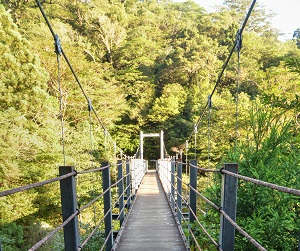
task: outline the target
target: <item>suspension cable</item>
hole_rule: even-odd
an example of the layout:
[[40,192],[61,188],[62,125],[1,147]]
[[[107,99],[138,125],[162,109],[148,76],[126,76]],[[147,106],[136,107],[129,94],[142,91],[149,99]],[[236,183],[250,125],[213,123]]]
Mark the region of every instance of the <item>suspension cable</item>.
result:
[[62,103],[63,101],[63,97],[61,84],[60,77],[60,65],[61,47],[59,38],[56,34],[55,37],[55,52],[57,56],[57,78],[59,94],[59,104],[60,114],[59,114],[61,125],[61,138],[62,146],[63,162],[65,166],[66,164],[65,145],[64,136],[64,119]]
[[210,164],[210,158],[211,142],[211,112],[212,104],[211,95],[209,95],[208,98],[208,103],[207,101],[208,105],[208,167]]
[[197,146],[197,135],[198,129],[197,131],[197,126],[195,123],[194,128],[194,159],[197,159],[197,150],[196,152]]
[[89,120],[89,130],[90,146],[90,153],[91,161],[93,164],[93,142],[92,127],[92,120],[91,115],[92,107],[92,103],[90,99],[88,99],[88,104]]
[[[75,72],[69,60],[61,46],[60,44],[59,51],[61,55],[63,55],[64,58],[76,81],[81,90],[81,91],[85,98],[87,103],[89,104],[89,99],[84,89]],[[39,0],[36,0],[36,2],[38,6],[51,33],[55,41],[58,40],[58,35],[54,33],[54,31],[45,13]],[[101,126],[104,132],[107,132],[107,130],[103,122],[98,115],[94,107],[91,107],[92,109],[93,114],[96,116],[97,120]],[[112,141],[115,142],[112,138],[110,134],[108,133]]]
[[238,57],[238,70],[237,68],[238,73],[236,87],[236,95],[235,99],[236,107],[236,116],[235,135],[235,153],[237,150],[238,132],[238,127],[239,109],[239,102],[240,76],[241,72],[240,59],[242,44],[242,32],[241,34],[239,30],[236,37],[236,49]]
[[[221,79],[224,73],[233,54],[236,49],[237,40],[235,40],[234,44],[226,60],[223,65],[220,73],[217,80],[215,85],[210,95],[211,99],[218,86],[220,85]],[[238,32],[239,36],[240,35],[242,34],[250,16],[255,5],[256,1],[257,0],[253,0],[253,1],[248,11],[245,19],[241,27]],[[207,101],[196,123],[197,127],[198,126],[204,115],[209,105]],[[193,131],[188,138],[187,141],[190,141],[193,133]]]

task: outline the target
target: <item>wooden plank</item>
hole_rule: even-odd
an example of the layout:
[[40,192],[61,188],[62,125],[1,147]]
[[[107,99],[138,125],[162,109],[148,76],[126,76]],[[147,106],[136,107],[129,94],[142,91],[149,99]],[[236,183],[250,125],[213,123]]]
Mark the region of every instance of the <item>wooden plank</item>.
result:
[[178,229],[174,218],[162,188],[155,171],[148,171],[138,191],[136,200],[121,237],[116,249],[118,251],[158,251],[156,250],[165,251],[181,251],[186,250],[183,240]]

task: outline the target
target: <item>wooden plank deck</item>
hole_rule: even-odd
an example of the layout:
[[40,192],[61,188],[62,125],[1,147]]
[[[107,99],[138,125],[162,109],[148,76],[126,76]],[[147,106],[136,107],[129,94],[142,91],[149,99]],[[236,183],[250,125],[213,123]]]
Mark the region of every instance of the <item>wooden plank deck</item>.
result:
[[128,219],[123,232],[115,250],[120,251],[181,251],[186,250],[184,243],[164,193],[155,171],[148,171],[138,191],[136,200]]

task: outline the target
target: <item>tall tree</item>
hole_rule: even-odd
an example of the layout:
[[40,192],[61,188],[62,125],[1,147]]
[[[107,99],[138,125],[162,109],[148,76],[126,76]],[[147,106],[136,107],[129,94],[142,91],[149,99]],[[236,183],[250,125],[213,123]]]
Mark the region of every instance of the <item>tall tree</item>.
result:
[[[272,27],[271,22],[272,18],[276,15],[271,11],[266,9],[266,7],[257,2],[252,12],[247,25],[246,31],[253,31],[261,35],[268,36],[278,36],[278,31]],[[240,25],[241,25],[245,18],[253,1],[251,0],[225,0],[224,3],[229,10],[233,10],[233,14]]]

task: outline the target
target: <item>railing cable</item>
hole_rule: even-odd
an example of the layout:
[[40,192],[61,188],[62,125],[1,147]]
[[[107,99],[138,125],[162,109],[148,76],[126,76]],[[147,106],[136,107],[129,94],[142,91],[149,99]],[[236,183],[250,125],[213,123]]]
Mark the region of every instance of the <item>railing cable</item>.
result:
[[108,168],[110,166],[105,166],[103,167],[97,168],[84,170],[82,171],[78,171],[77,174],[79,175],[80,174],[84,174],[94,172],[100,171]]
[[[219,245],[211,236],[200,222],[198,219],[197,215],[195,213],[191,208],[189,205],[189,204],[185,198],[181,195],[178,192],[177,195],[181,197],[181,199],[185,202],[187,206],[190,210],[195,218],[198,224],[211,241],[216,247],[219,247]],[[179,209],[179,208],[174,197],[171,195],[172,198],[177,209],[178,211]],[[177,191],[176,187],[171,183],[171,186]],[[176,174],[173,173],[174,176],[176,177]],[[181,212],[182,217],[183,217],[183,213]],[[181,179],[178,176],[177,177],[177,178]],[[220,250],[222,249],[217,249]],[[172,172],[171,173],[172,175]]]
[[219,173],[221,171],[218,169],[213,169],[205,168],[194,165],[190,163],[189,165],[194,168],[195,168],[204,172],[215,172]]
[[41,246],[47,241],[51,238],[52,238],[54,234],[55,234],[59,231],[70,222],[73,218],[79,214],[79,211],[75,211],[72,215],[69,216],[67,220],[66,220],[60,225],[52,231],[46,236],[41,240],[29,249],[28,251],[34,251],[38,249]]
[[[195,218],[198,224],[203,231],[208,237],[211,241],[218,249],[219,250],[223,250],[219,248],[219,245],[211,236],[200,222],[198,219],[198,218],[195,213],[190,206],[189,203],[181,194],[177,193],[177,196],[180,196],[181,198],[185,203]],[[182,212],[179,208],[176,202],[174,196],[173,198],[172,193],[170,193],[171,197],[171,198],[176,206],[177,210],[179,210],[185,222],[185,219]],[[191,232],[192,238],[193,238],[198,249],[201,250],[201,249],[196,238],[193,233],[191,229],[189,229],[190,234]],[[165,172],[160,173],[163,174],[172,187],[177,191],[177,190],[170,180],[169,181],[168,175],[165,174]],[[172,176],[172,174],[184,184],[188,186],[188,187],[192,187],[188,184],[186,183],[171,171],[170,172]],[[168,187],[167,184],[166,187]],[[169,192],[171,191],[167,191]]]
[[14,194],[19,192],[42,186],[48,184],[65,179],[72,176],[76,176],[78,172],[74,171],[73,172],[47,180],[46,180],[39,182],[34,183],[19,187],[4,191],[0,192],[0,197],[1,197]]
[[[216,246],[219,251],[223,251],[222,250],[219,245],[207,231],[204,227],[200,222],[194,211],[193,211],[189,205],[188,201],[181,195],[178,194],[185,203],[195,218],[198,224],[201,228],[203,231],[214,245]],[[183,217],[183,214],[182,215]]]
[[230,223],[232,225],[245,237],[247,238],[247,240],[260,250],[262,251],[266,251],[266,249],[262,246],[252,237],[246,232],[237,224],[230,218],[227,213],[222,210],[222,207],[219,207],[200,193],[200,192],[193,188],[194,187],[189,186],[194,192],[207,202],[214,208],[220,212]]
[[104,221],[106,216],[111,212],[111,208],[110,210],[108,210],[104,216],[102,218],[98,224],[94,228],[87,238],[82,242],[78,248],[78,251],[82,250],[83,248],[87,243],[93,236],[97,230],[98,228],[99,230],[99,228]]
[[300,190],[295,189],[277,185],[275,184],[263,181],[248,177],[233,173],[229,171],[222,169],[219,171],[223,174],[224,173],[229,175],[240,179],[246,181],[262,186],[266,187],[279,191],[287,193],[298,196],[300,196]]
[[231,218],[226,212],[225,213],[221,207],[219,210],[219,211],[227,220],[231,225],[235,227],[243,236],[247,238],[247,240],[255,246],[258,250],[263,251],[268,251],[261,245],[252,237],[245,231],[234,221]]

